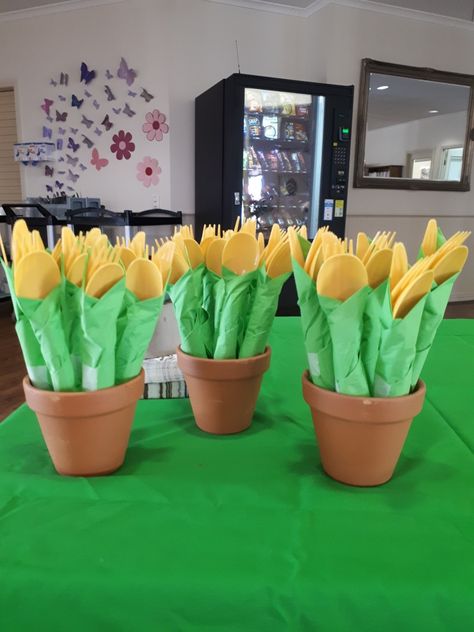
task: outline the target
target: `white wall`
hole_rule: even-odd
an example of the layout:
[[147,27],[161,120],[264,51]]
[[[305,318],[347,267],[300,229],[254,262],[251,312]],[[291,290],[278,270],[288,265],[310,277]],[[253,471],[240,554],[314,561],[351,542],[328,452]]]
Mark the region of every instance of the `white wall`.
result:
[[466,129],[467,113],[464,111],[424,118],[400,124],[377,128],[366,132],[366,144],[365,163],[371,165],[407,165],[407,154],[417,151],[430,151],[433,157],[432,177],[437,177],[438,169],[443,147],[455,145],[463,145]]
[[[72,72],[83,59],[103,69],[116,66],[122,54],[139,72],[139,83],[157,96],[153,104],[168,115],[170,132],[162,143],[151,144],[140,135],[140,123],[147,109],[143,102],[131,124],[136,137],[136,159],[148,154],[158,157],[163,171],[157,191],[162,206],[193,213],[194,206],[194,97],[213,84],[236,71],[234,39],[238,39],[242,72],[288,78],[356,85],[353,129],[356,121],[360,61],[364,57],[468,73],[474,71],[474,34],[472,30],[347,7],[328,5],[308,18],[277,14],[198,0],[126,0],[125,2],[0,23],[0,85],[14,85],[17,92],[18,124],[21,137],[25,140],[40,134],[39,108],[50,76],[62,70]],[[464,193],[372,190],[350,188],[348,231],[367,230],[372,233],[385,222],[399,232],[400,239],[420,241],[426,216],[437,216],[448,234],[459,228],[474,228],[474,191]],[[89,169],[81,180],[81,193],[89,195],[99,194],[107,205],[115,209],[149,207],[155,191],[143,188],[135,179],[134,164],[116,162],[98,175]],[[39,175],[31,168],[24,168],[24,196],[39,192]],[[459,297],[474,298],[474,274],[464,274],[457,287]]]

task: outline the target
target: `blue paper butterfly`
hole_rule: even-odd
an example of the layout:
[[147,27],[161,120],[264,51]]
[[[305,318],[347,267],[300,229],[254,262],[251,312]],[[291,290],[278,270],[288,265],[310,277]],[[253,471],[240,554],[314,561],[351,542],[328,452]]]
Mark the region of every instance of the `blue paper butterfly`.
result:
[[71,103],[72,107],[77,107],[78,109],[82,106],[84,99],[78,99],[76,95],[74,93],[72,96]]
[[80,147],[79,143],[76,144],[72,138],[70,136],[68,139],[68,148],[72,149],[74,153],[75,152],[76,152]]
[[94,70],[89,70],[87,65],[84,61],[81,64],[81,75],[80,82],[84,81],[87,86],[96,76],[96,71]]

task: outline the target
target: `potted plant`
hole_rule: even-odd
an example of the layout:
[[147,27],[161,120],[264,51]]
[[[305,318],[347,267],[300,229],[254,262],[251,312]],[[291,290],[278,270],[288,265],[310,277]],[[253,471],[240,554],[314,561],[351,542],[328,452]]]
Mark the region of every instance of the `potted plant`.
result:
[[167,278],[159,267],[146,256],[143,234],[138,234],[128,249],[123,245],[112,246],[97,228],[78,238],[66,227],[52,254],[45,249],[38,233],[29,231],[24,220],[15,223],[12,238],[12,266],[8,261],[2,244],[2,262],[9,284],[16,320],[16,327],[28,374],[23,383],[27,403],[36,413],[45,442],[56,470],[61,474],[87,476],[107,474],[119,468],[124,461],[137,401],[143,393],[142,361],[157,322],[163,301]]
[[410,268],[404,244],[394,243],[395,233],[379,233],[371,240],[363,233],[359,233],[355,250],[352,241],[342,241],[325,229],[320,230],[312,244],[289,230],[293,265],[309,368],[303,375],[303,395],[311,410],[323,468],[330,477],[349,485],[368,486],[383,484],[392,477],[413,418],[421,411],[425,396],[425,385],[420,379],[421,371],[444,313],[453,285],[467,258],[467,247],[462,244],[470,233],[458,233],[446,241],[432,220],[428,225],[419,260]]
[[267,344],[281,289],[291,270],[291,265],[288,241],[276,225],[266,248],[261,233],[257,239],[255,222],[246,222],[239,232],[236,227],[221,234],[220,228],[208,227],[204,229],[200,243],[194,240],[191,230],[186,226],[172,238],[176,246],[170,278],[170,296],[174,305],[181,337],[181,345],[177,352],[179,365],[185,377],[196,424],[205,432],[216,434],[229,434],[241,432],[250,426],[263,375],[270,365],[270,350]]

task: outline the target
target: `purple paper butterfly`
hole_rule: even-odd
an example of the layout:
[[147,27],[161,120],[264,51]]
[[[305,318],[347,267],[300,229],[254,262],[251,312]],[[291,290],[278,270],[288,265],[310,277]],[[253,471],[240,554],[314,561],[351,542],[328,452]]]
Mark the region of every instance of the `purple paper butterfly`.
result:
[[64,185],[64,183],[62,183],[57,180],[56,179],[55,184],[56,188],[61,189],[63,189]]
[[108,113],[104,118],[101,124],[106,128],[106,131],[111,131],[109,130],[113,127],[113,123],[110,121]]
[[129,96],[133,98],[135,98],[137,95],[137,93],[130,90],[129,89],[128,94]]
[[79,178],[79,174],[75,174],[70,170],[68,170],[68,173],[67,180],[72,182],[75,183]]
[[96,127],[94,131],[95,134],[99,136],[103,135],[102,134],[102,131],[98,128]]
[[135,70],[128,67],[126,60],[122,56],[119,68],[117,72],[117,76],[121,79],[125,80],[128,86],[132,85],[137,75]]
[[43,126],[43,129],[42,134],[43,138],[47,138],[51,139],[52,137],[52,129],[47,127]]
[[64,135],[66,133],[66,129],[65,128],[59,127],[58,130],[58,132],[60,135]]
[[153,99],[154,97],[154,95],[150,94],[144,87],[141,92],[140,97],[144,98],[147,103]]
[[63,139],[57,139],[56,143],[56,147],[59,151],[63,149]]
[[93,122],[93,121],[89,119],[88,120],[86,116],[82,115],[82,118],[81,123],[87,127],[88,129],[92,126]]
[[80,147],[79,143],[75,143],[73,139],[70,136],[68,139],[68,148],[72,149],[74,153],[75,152],[80,148]]
[[66,154],[67,162],[68,165],[76,166],[79,160],[79,158],[77,157],[73,157],[68,154]]
[[54,173],[54,168],[48,165],[45,165],[45,176],[52,177]]
[[107,69],[105,73],[107,79],[109,80],[113,78],[113,74],[111,73],[109,69]]
[[78,128],[76,128],[70,127],[70,130],[73,135],[77,134],[78,130]]
[[84,99],[78,99],[76,95],[74,94],[73,93],[71,100],[71,105],[72,107],[76,107],[78,110],[82,106]]
[[56,112],[56,122],[65,122],[67,118],[67,112],[60,113],[57,109]]
[[68,84],[69,79],[69,75],[66,73],[61,72],[60,77],[60,85],[62,85],[67,86]]
[[81,75],[80,82],[84,81],[87,86],[96,76],[96,71],[94,70],[89,70],[87,65],[84,61],[81,64]]
[[50,185],[46,185],[46,189],[48,193],[49,192],[52,193],[53,191],[53,187]]
[[85,96],[89,98],[92,97],[92,94],[86,90],[85,89],[84,94]]
[[94,142],[90,140],[87,136],[83,135],[82,134],[83,141],[82,141],[89,149],[93,147],[94,146]]
[[94,100],[93,103],[93,105],[95,109],[99,109],[100,105],[97,101],[98,100]]
[[58,95],[59,100],[64,102],[65,100],[66,102],[66,97],[62,95]]
[[83,171],[87,170],[87,166],[81,163],[80,162],[79,166],[82,171]]
[[50,85],[56,87],[57,85],[57,81],[56,81],[53,79],[50,80]]
[[127,103],[126,103],[123,109],[123,111],[127,116],[132,117],[137,113],[131,109]]
[[121,108],[112,108],[113,112],[117,115],[119,115],[121,112],[122,111]]
[[115,97],[110,88],[108,85],[105,85],[104,90],[107,96],[107,100],[110,101],[116,100],[115,99]]
[[65,170],[61,170],[57,172],[59,175],[63,175],[67,172]]

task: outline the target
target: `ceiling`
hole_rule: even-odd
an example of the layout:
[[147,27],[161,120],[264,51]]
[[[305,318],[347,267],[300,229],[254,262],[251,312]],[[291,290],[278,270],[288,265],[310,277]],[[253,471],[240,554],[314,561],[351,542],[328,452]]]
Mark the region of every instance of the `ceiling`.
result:
[[[426,81],[390,75],[371,74],[368,111],[368,129],[370,130],[420,119],[468,110],[469,99],[469,87],[465,86]],[[388,89],[378,91],[377,87],[389,85]],[[430,113],[429,110],[438,110],[438,113]]]
[[[394,7],[411,9],[464,20],[473,21],[474,11],[474,0],[363,0],[362,5],[386,5]],[[294,10],[304,11],[311,10],[313,5],[315,9],[321,4],[321,0],[242,0],[241,4],[269,9],[273,8],[278,9],[290,8]],[[60,0],[53,2],[49,0],[0,0],[0,13],[4,13],[56,4],[62,4]],[[238,5],[240,0],[213,0],[215,1]]]

